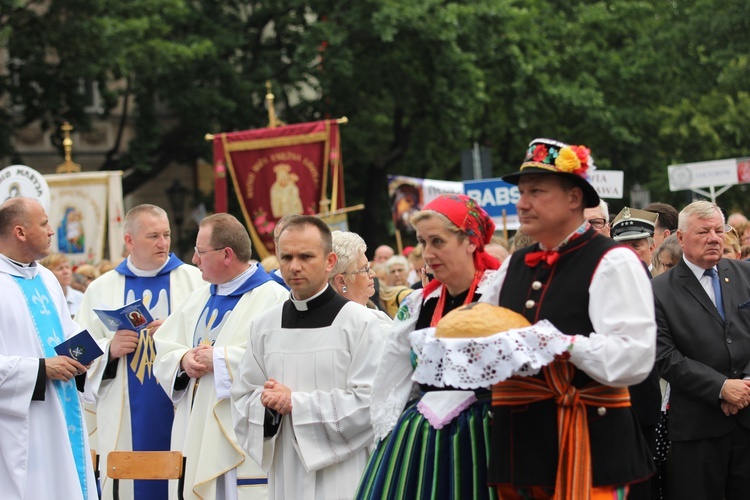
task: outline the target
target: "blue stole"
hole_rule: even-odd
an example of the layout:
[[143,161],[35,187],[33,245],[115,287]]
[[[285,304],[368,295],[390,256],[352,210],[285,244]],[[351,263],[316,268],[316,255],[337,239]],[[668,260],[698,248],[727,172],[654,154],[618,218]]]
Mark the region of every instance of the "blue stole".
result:
[[[152,368],[156,353],[153,339],[144,329],[139,332],[140,338],[138,346],[135,351],[126,356],[131,423],[132,447],[133,451],[156,451],[171,450],[171,433],[174,416],[174,405],[152,374]],[[116,271],[125,277],[125,303],[141,298],[155,319],[167,319],[156,317],[152,311],[158,301],[166,298],[168,307],[170,302],[170,272],[184,263],[171,253],[167,263],[157,275],[152,277],[138,277],[127,266],[126,260],[116,267]],[[134,482],[134,498],[138,500],[150,499],[159,500],[168,498],[168,481],[139,480]]]
[[235,306],[244,294],[269,281],[274,279],[260,267],[256,266],[254,273],[245,279],[244,283],[228,295],[217,295],[217,285],[211,284],[210,289],[210,296],[204,307],[194,331],[193,345],[206,344],[213,346],[225,322]]
[[[63,328],[57,311],[41,276],[37,274],[33,279],[27,279],[17,276],[13,276],[22,292],[26,301],[28,311],[34,324],[45,358],[51,358],[57,356],[54,347],[65,340]],[[68,434],[77,471],[84,498],[88,498],[87,485],[87,462],[86,457],[89,452],[86,448],[83,432],[83,419],[75,379],[67,381],[51,380],[63,410]]]
[[286,290],[290,290],[289,286],[286,284],[283,278],[280,273],[280,272],[281,271],[278,269],[271,271],[270,275],[273,280],[283,286]]

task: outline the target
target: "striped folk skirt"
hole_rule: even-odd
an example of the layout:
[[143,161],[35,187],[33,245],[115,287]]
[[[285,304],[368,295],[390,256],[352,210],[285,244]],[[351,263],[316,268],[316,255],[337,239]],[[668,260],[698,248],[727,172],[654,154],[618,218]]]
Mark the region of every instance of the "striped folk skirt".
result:
[[489,458],[491,412],[489,391],[477,391],[477,401],[461,412],[459,416],[439,430],[433,428],[417,409],[418,399],[409,403],[389,436],[380,442],[368,463],[355,496],[356,499],[395,499],[421,499],[494,500],[498,495],[487,485],[487,466]]

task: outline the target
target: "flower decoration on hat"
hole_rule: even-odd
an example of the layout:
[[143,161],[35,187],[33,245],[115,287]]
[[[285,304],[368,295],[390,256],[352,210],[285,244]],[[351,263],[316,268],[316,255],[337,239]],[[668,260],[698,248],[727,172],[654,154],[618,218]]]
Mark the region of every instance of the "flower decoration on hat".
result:
[[536,144],[533,148],[532,156],[534,161],[543,163],[547,161],[547,159],[549,152],[548,148],[543,144]]
[[537,139],[530,144],[521,170],[527,167],[534,167],[556,172],[572,174],[585,179],[589,178],[589,173],[595,169],[590,154],[590,149],[582,145],[573,146],[549,139]]
[[572,173],[586,178],[586,172],[588,168],[588,162],[590,150],[583,146],[566,146],[561,149],[555,161],[555,165],[560,171],[565,172]]

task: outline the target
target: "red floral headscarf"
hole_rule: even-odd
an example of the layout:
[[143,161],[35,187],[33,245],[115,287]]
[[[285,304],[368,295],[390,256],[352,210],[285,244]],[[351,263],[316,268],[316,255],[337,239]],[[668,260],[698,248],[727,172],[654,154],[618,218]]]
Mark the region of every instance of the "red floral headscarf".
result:
[[[477,271],[483,271],[487,269],[498,269],[500,265],[499,261],[484,251],[485,245],[489,243],[494,232],[495,224],[486,212],[471,198],[462,194],[442,194],[423,207],[423,210],[430,210],[442,214],[460,229],[476,247],[474,254],[474,263]],[[425,297],[440,284],[437,280],[433,280],[425,288],[424,293]]]

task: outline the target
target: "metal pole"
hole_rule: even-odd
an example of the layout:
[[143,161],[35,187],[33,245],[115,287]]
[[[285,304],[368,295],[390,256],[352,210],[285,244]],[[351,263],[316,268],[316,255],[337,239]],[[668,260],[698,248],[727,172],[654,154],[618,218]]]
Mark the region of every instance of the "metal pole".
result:
[[481,160],[479,146],[477,142],[474,142],[474,146],[472,152],[472,159],[474,179],[478,180],[482,179]]

